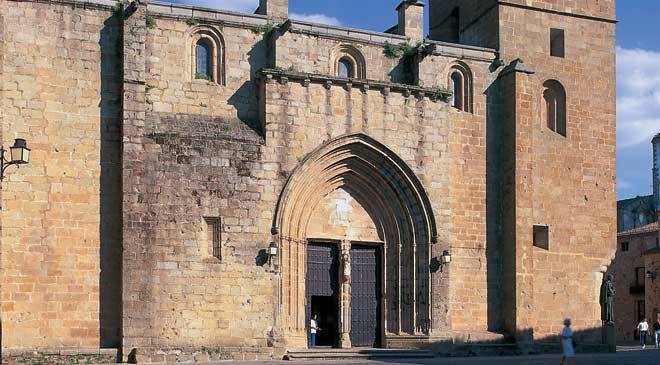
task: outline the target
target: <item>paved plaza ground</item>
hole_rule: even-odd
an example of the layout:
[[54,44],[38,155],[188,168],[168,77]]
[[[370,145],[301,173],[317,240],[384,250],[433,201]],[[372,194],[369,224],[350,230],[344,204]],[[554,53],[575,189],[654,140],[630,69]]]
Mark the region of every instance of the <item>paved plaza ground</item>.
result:
[[[210,363],[198,363],[199,365],[224,364],[249,365],[285,365],[301,364],[308,365],[312,364],[335,365],[559,365],[561,355],[540,355],[538,356],[493,357],[449,358],[411,359],[391,359],[375,361],[285,361],[251,362],[240,361],[234,362]],[[615,354],[584,354],[578,356],[577,364],[582,365],[660,365],[660,350],[652,349],[642,350],[621,351]]]

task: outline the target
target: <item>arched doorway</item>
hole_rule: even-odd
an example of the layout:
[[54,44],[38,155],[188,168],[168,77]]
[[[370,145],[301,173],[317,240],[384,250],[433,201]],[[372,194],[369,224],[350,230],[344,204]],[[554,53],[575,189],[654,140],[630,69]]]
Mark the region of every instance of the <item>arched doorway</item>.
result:
[[[430,245],[437,237],[434,218],[428,198],[419,180],[403,160],[382,144],[362,133],[341,136],[326,143],[308,155],[289,177],[278,202],[272,230],[280,244],[281,290],[280,325],[292,347],[304,347],[307,343],[307,328],[314,299],[309,289],[309,255],[316,255],[322,244],[330,244],[325,252],[327,264],[320,270],[329,270],[324,277],[337,281],[324,284],[320,292],[329,297],[337,295],[319,306],[329,306],[336,302],[337,324],[337,345],[350,348],[352,340],[369,343],[372,329],[376,328],[376,345],[387,345],[387,338],[406,335],[428,335],[431,327],[431,282],[429,276]],[[340,213],[323,205],[334,198],[349,205],[356,211],[365,237],[341,231],[341,217],[336,217],[339,222],[332,222],[330,215]],[[375,296],[378,314],[372,327],[359,329],[368,333],[359,333],[351,327],[360,321],[351,302],[361,300],[360,296]],[[323,227],[325,216],[332,223],[326,232]]]

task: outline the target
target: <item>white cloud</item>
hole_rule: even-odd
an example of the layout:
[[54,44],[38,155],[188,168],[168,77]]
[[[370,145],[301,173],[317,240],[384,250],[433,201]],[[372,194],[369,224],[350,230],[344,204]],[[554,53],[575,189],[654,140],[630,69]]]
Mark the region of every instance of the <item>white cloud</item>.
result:
[[620,177],[617,177],[617,189],[629,189],[633,187],[632,184]]
[[290,13],[289,16],[292,19],[298,20],[311,23],[323,24],[335,26],[340,26],[341,24],[340,20],[335,17],[333,17],[321,14],[308,14]]
[[170,0],[171,2],[176,3],[186,4],[199,7],[204,7],[214,9],[218,9],[234,11],[248,13],[252,13],[258,8],[259,4],[259,0]]
[[[248,13],[252,13],[259,7],[259,0],[168,0],[174,3],[185,4],[200,7],[204,7],[214,9],[220,9]],[[312,23],[341,26],[340,20],[334,17],[316,13],[314,14],[290,13],[289,18]]]
[[617,52],[617,90],[618,94],[617,103],[617,139],[619,148],[624,149],[643,143],[649,143],[653,136],[660,131],[660,53],[641,49],[629,49],[618,47]]

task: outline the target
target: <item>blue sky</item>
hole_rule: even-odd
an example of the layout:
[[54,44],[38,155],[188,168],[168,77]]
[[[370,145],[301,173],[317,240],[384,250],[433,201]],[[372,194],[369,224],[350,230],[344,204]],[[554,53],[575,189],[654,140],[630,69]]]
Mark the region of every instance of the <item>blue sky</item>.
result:
[[[651,194],[652,190],[651,164],[652,160],[650,139],[660,131],[660,28],[660,0],[618,0],[617,5],[617,17],[620,22],[617,29],[618,77],[618,88],[617,146],[618,164],[617,192],[619,199]],[[290,17],[307,21],[380,31],[388,28],[396,23],[396,14],[394,10],[401,0],[290,0]],[[173,2],[216,8],[247,12],[253,12],[258,5],[259,0],[169,0]]]

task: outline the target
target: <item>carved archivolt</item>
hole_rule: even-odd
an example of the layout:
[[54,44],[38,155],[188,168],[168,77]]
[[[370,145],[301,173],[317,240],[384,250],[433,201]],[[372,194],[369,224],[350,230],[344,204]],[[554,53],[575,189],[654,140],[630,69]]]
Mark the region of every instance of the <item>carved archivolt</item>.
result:
[[352,78],[361,79],[366,79],[367,70],[366,69],[365,58],[359,50],[353,46],[344,44],[345,45],[340,45],[334,49],[330,58],[331,62],[330,69],[334,75],[339,75],[339,67],[340,61],[347,61],[352,64],[354,73]]
[[187,55],[189,67],[188,75],[190,79],[195,79],[197,62],[197,44],[201,41],[210,46],[211,58],[211,81],[221,85],[226,85],[225,56],[225,45],[223,36],[215,27],[204,25],[193,26],[189,31],[189,39]]
[[336,189],[342,188],[351,194],[373,217],[379,236],[384,238],[385,273],[383,278],[384,298],[383,309],[386,332],[397,334],[428,334],[430,326],[430,285],[429,274],[430,244],[436,237],[435,221],[427,195],[413,171],[395,154],[382,144],[364,134],[350,134],[331,140],[308,155],[294,171],[285,185],[276,209],[273,231],[279,233],[282,283],[281,288],[281,324],[287,331],[304,335],[305,315],[306,232],[309,218],[317,205],[325,196]]

